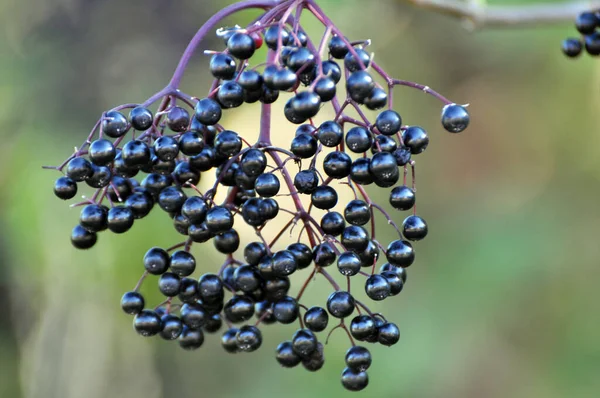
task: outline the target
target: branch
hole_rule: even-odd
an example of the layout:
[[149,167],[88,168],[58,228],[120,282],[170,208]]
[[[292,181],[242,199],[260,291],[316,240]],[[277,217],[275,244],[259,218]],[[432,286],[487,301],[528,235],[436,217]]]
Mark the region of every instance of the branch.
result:
[[600,9],[600,1],[596,0],[538,4],[511,6],[487,5],[483,2],[468,0],[463,1],[457,0],[405,0],[417,7],[434,11],[464,20],[469,23],[471,28],[477,28],[485,25],[495,27],[549,23],[556,23],[568,21],[574,21],[578,14],[584,11]]

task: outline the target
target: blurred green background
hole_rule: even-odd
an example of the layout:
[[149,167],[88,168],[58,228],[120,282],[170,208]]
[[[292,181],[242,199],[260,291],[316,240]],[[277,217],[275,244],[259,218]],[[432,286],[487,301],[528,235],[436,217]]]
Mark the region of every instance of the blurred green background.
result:
[[[432,141],[426,153],[417,158],[419,214],[429,221],[430,237],[416,245],[417,259],[404,292],[376,308],[398,324],[403,338],[394,348],[374,347],[369,387],[357,396],[400,397],[596,397],[600,395],[599,301],[600,247],[598,240],[600,181],[600,63],[588,57],[570,61],[559,52],[561,39],[576,34],[572,24],[466,32],[459,21],[410,7],[399,1],[328,0],[319,2],[352,40],[372,38],[375,58],[392,76],[427,84],[458,103],[470,103],[472,126],[461,135],[446,134],[439,124],[440,102],[408,87],[396,89],[395,105],[407,123],[427,127]],[[176,344],[137,336],[119,306],[121,294],[134,286],[142,270],[141,258],[149,246],[168,246],[179,241],[166,216],[157,213],[140,222],[125,236],[102,234],[94,250],[77,253],[68,240],[80,212],[52,196],[52,186],[59,173],[40,169],[42,164],[58,164],[80,144],[102,111],[125,102],[141,102],[165,85],[190,37],[208,17],[228,2],[214,0],[144,1],[51,0],[34,2],[0,1],[1,36],[0,48],[0,297],[4,306],[0,320],[0,397],[270,397],[347,396],[339,381],[348,340],[338,331],[326,348],[326,365],[318,374],[280,368],[273,357],[277,343],[290,338],[296,326],[265,327],[263,347],[258,353],[234,356],[222,352],[217,335],[209,335],[200,351],[184,352]],[[185,78],[184,91],[202,96],[210,85],[206,57],[196,56]],[[255,107],[226,114],[225,123],[251,137],[257,134]],[[321,280],[310,286],[308,304],[323,304],[330,290]],[[202,253],[199,269],[215,272],[221,259],[211,251]],[[286,145],[295,129],[278,117],[279,144]],[[244,24],[257,13],[246,13],[226,22]],[[374,197],[385,204],[388,195],[371,188]],[[306,27],[320,39],[317,23],[311,20]],[[221,48],[212,36],[201,48]]]

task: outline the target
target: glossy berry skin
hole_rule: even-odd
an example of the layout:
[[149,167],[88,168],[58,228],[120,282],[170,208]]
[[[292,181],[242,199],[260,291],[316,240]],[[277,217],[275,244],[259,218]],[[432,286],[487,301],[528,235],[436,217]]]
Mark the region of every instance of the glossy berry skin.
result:
[[348,54],[349,50],[347,45],[341,37],[337,36],[333,36],[329,43],[329,51],[332,57],[338,59],[342,59]]
[[[203,134],[194,131],[190,131],[181,135],[179,139],[178,148],[184,155],[191,156],[195,156],[200,154],[204,148],[205,144]],[[168,157],[170,158],[177,155],[174,147]],[[162,136],[161,139],[166,137]],[[168,158],[163,160],[169,160]],[[157,156],[159,155],[157,151]]]
[[409,240],[413,241],[417,241],[422,239],[426,237],[428,232],[428,228],[426,222],[419,216],[414,215],[406,218],[402,225],[402,229],[404,237]]
[[217,93],[217,98],[219,102],[223,108],[234,108],[238,107],[242,105],[244,101],[243,93],[243,89],[237,82],[233,81],[224,81],[220,87]]
[[105,114],[102,122],[101,126],[103,133],[112,138],[118,138],[126,134],[129,128],[127,120],[123,114],[117,111],[110,111]]
[[327,60],[322,63],[323,73],[324,75],[330,77],[336,85],[340,81],[342,76],[342,72],[339,66],[336,62],[331,60]]
[[335,179],[339,179],[347,177],[350,173],[352,165],[352,160],[349,155],[344,152],[339,151],[335,151],[327,154],[323,161],[323,168],[326,174],[330,177]]
[[290,324],[296,321],[299,314],[299,307],[297,301],[293,298],[288,296],[281,299],[274,303],[273,310],[274,317],[278,320],[277,321],[283,324]]
[[357,225],[361,226],[366,224],[370,221],[371,217],[371,211],[369,205],[365,202],[361,200],[351,200],[346,206],[344,210],[344,216],[347,222],[353,225]]
[[292,348],[295,353],[302,358],[306,358],[310,356],[317,348],[318,341],[316,337],[312,331],[308,329],[300,329],[295,332],[292,338]]
[[342,142],[343,136],[343,132],[342,128],[338,123],[331,121],[327,121],[322,123],[317,131],[317,137],[319,141],[322,144],[327,147],[334,147],[338,145]]
[[311,202],[315,208],[327,210],[332,208],[336,205],[338,201],[338,197],[337,193],[333,187],[324,185],[316,188],[316,190],[312,193],[311,198]]
[[570,58],[574,58],[578,57],[581,53],[583,49],[583,45],[580,39],[576,38],[566,38],[562,43],[561,47],[562,51],[566,56]]
[[208,210],[206,217],[206,224],[210,232],[214,234],[224,233],[233,227],[234,221],[232,213],[228,209],[224,207],[219,206],[215,206]]
[[238,134],[232,131],[228,130],[224,130],[217,135],[215,139],[214,147],[217,154],[224,156],[232,156],[240,152],[242,146],[242,142]]
[[196,267],[196,261],[194,256],[190,253],[184,250],[179,250],[172,253],[169,262],[171,271],[180,276],[185,277],[191,275],[195,271]]
[[387,322],[382,325],[378,327],[378,340],[380,344],[387,346],[391,346],[395,344],[399,341],[400,336],[400,332],[397,326],[392,323]]
[[[450,104],[445,106],[442,110],[441,122],[443,126],[448,132],[455,133],[459,133],[465,130],[468,126],[470,122],[470,117],[465,107],[460,105],[454,104]],[[581,50],[581,44],[580,46],[580,52]]]
[[350,331],[353,337],[360,341],[365,341],[372,336],[377,334],[377,328],[375,320],[371,317],[367,315],[358,315],[351,320],[350,327]]
[[67,177],[76,182],[81,182],[92,176],[94,171],[92,164],[86,159],[81,157],[77,157],[72,159],[67,163],[66,172]]
[[380,275],[374,274],[369,277],[366,281],[365,286],[365,292],[369,298],[375,301],[379,301],[383,300],[389,296],[391,292],[391,288],[387,279]]
[[390,192],[389,202],[395,209],[404,211],[411,209],[414,205],[416,200],[414,191],[410,188],[406,186],[400,186],[395,188]]
[[327,267],[334,263],[336,258],[336,254],[329,242],[325,242],[318,245],[313,249],[313,257],[315,264],[320,267]]
[[368,67],[370,64],[370,56],[365,50],[356,48],[355,51],[358,56],[358,58],[349,51],[344,58],[344,66],[351,72],[355,72]]
[[385,110],[378,115],[376,120],[375,125],[381,134],[388,136],[392,136],[399,132],[401,128],[402,124],[402,119],[400,115],[396,112],[392,110]]
[[174,340],[178,338],[181,334],[184,326],[180,318],[170,314],[168,314],[161,317],[161,321],[163,326],[160,335],[163,339],[168,340]]
[[312,252],[310,248],[306,244],[300,243],[295,243],[288,246],[286,250],[294,256],[296,263],[298,269],[303,269],[308,267],[312,262]]
[[361,70],[351,74],[346,81],[346,85],[347,91],[351,99],[361,104],[364,103],[366,99],[371,93],[375,87],[375,83],[371,75],[367,71]]
[[312,158],[310,157],[314,156],[318,148],[318,144],[316,139],[311,135],[306,133],[302,133],[295,136],[291,144],[291,151],[297,156],[303,159]]
[[251,58],[255,51],[256,47],[254,40],[250,35],[243,33],[237,32],[232,35],[227,42],[227,48],[230,54],[239,59],[243,60]]
[[371,110],[377,110],[383,108],[387,105],[388,101],[388,96],[386,91],[379,87],[375,87],[368,96],[364,99],[364,103],[367,108]]
[[394,296],[398,294],[402,291],[404,283],[400,275],[395,272],[390,271],[388,272],[384,272],[380,275],[386,279],[390,287],[390,296]]
[[150,310],[143,310],[135,316],[134,321],[134,329],[141,335],[145,337],[149,337],[157,334],[161,331],[162,327],[162,323],[161,319],[158,314],[154,311]]
[[168,272],[161,275],[158,282],[159,290],[164,296],[169,297],[173,297],[178,295],[180,290],[181,285],[181,281],[178,275],[174,273]]
[[106,207],[94,204],[91,204],[84,207],[81,212],[80,217],[80,225],[86,229],[91,232],[99,232],[107,228],[107,221],[108,211]]
[[145,301],[143,297],[139,292],[131,291],[124,294],[121,299],[121,307],[123,311],[127,314],[134,315],[140,313],[144,309]]
[[150,150],[148,146],[145,142],[137,140],[131,140],[124,145],[121,153],[122,159],[126,167],[134,167],[143,166],[149,163],[151,158]]
[[351,165],[350,172],[350,176],[353,182],[363,185],[368,185],[374,183],[374,177],[369,170],[371,162],[371,158],[360,158],[353,161]]
[[248,264],[253,265],[258,265],[260,259],[266,255],[267,251],[265,245],[261,242],[250,242],[244,249],[244,258]]
[[330,295],[327,301],[327,309],[330,314],[334,317],[339,319],[348,317],[354,312],[355,304],[354,298],[348,292],[344,291],[336,291]]
[[234,59],[230,55],[223,53],[219,53],[212,56],[210,61],[209,68],[210,72],[215,78],[225,80],[229,80],[234,78],[236,70],[236,64]]
[[261,346],[262,342],[262,335],[260,331],[256,326],[248,325],[243,325],[238,331],[236,335],[236,343],[240,351],[247,352],[252,352],[257,350]]
[[71,243],[75,248],[83,250],[88,249],[94,246],[97,241],[97,236],[95,232],[90,232],[80,225],[78,225],[73,228],[71,235]]
[[326,329],[328,324],[329,316],[327,312],[324,308],[315,306],[310,308],[305,312],[304,317],[304,322],[307,328],[315,332],[320,332]]
[[357,253],[361,261],[363,267],[371,267],[376,261],[379,257],[380,251],[378,245],[373,242],[373,240],[369,240],[367,247],[364,251]]
[[342,374],[341,381],[344,388],[350,391],[360,391],[364,389],[368,386],[369,379],[367,373],[363,371],[356,371],[349,368],[345,368]]
[[251,318],[254,314],[254,303],[250,298],[243,296],[236,295],[226,302],[224,308],[224,312],[226,319],[233,323],[238,323],[246,321]]
[[230,328],[222,335],[221,340],[221,344],[225,351],[229,353],[236,353],[240,351],[238,347],[236,338],[238,330],[237,328]]
[[68,200],[74,197],[77,193],[77,185],[75,181],[70,178],[64,176],[57,179],[54,185],[54,194],[59,198],[63,200]]
[[294,185],[298,192],[302,194],[312,194],[316,189],[318,185],[318,178],[317,174],[314,170],[310,169],[311,170],[304,170],[297,173],[294,179]]
[[186,131],[190,123],[190,116],[187,110],[181,107],[175,106],[169,110],[167,114],[166,121],[167,125],[172,131],[180,133]]
[[419,154],[423,152],[427,147],[429,143],[429,138],[425,130],[420,127],[416,126],[410,126],[403,132],[402,136],[404,144],[410,149],[412,154]]
[[397,240],[390,243],[387,248],[386,253],[386,257],[388,262],[393,265],[399,267],[409,267],[413,263],[415,258],[415,254],[411,244],[408,241]]
[[315,92],[319,97],[322,102],[326,102],[332,100],[336,95],[337,90],[336,87],[336,83],[333,78],[329,77],[324,77],[319,79],[316,83],[314,88]]
[[398,182],[400,174],[395,157],[391,153],[385,152],[380,152],[373,155],[369,167],[369,171],[373,176],[376,184],[380,187],[389,187]]
[[263,173],[265,169],[267,164],[267,160],[263,152],[258,149],[252,148],[243,153],[241,158],[240,163],[241,168],[247,175],[252,177],[256,177]]
[[224,254],[229,254],[233,253],[238,249],[240,242],[240,238],[238,234],[233,228],[221,234],[216,235],[213,240],[215,248],[220,252]]
[[129,114],[129,121],[131,125],[135,130],[140,131],[144,131],[150,128],[153,122],[153,116],[152,112],[148,109],[144,107],[139,106],[132,109]]
[[342,233],[341,240],[342,245],[348,250],[358,253],[364,251],[368,246],[369,239],[366,230],[360,226],[351,225],[351,226],[346,227]]
[[204,98],[199,101],[196,105],[194,110],[195,112],[194,116],[198,122],[208,126],[212,126],[216,124],[220,121],[222,114],[222,110],[219,104],[215,100],[208,98]]
[[224,293],[223,288],[223,283],[218,275],[212,274],[205,274],[201,276],[198,282],[198,290],[200,297],[204,303],[212,303],[216,301],[222,301]]
[[115,158],[116,154],[116,150],[113,144],[109,140],[103,139],[98,139],[90,144],[88,151],[88,155],[92,163],[98,166],[103,166],[107,165],[112,162]]
[[362,266],[361,258],[355,253],[351,252],[345,252],[340,255],[338,259],[337,266],[340,273],[345,276],[353,276],[359,273]]
[[197,196],[192,196],[187,199],[182,206],[181,211],[184,216],[188,218],[191,223],[196,224],[201,223],[205,220],[208,210],[208,206],[205,201],[201,198]]
[[276,350],[276,359],[280,365],[286,368],[291,368],[296,366],[302,361],[301,357],[296,354],[293,349],[291,341],[286,341],[279,344]]
[[355,371],[362,372],[366,371],[370,366],[372,362],[372,358],[370,353],[368,349],[364,347],[360,346],[354,346],[347,350],[345,357],[345,362],[347,367]]
[[263,197],[272,197],[278,194],[280,189],[280,183],[279,179],[275,174],[271,173],[265,173],[260,175],[259,175],[255,181],[254,188],[257,194]]
[[357,153],[364,153],[372,147],[373,143],[373,139],[372,135],[369,130],[363,127],[358,126],[350,129],[347,133],[345,139],[346,145],[352,152]]
[[326,235],[337,236],[342,233],[346,226],[345,220],[341,214],[337,212],[328,212],[322,217],[320,225]]
[[203,345],[204,339],[204,335],[202,329],[192,329],[186,326],[184,326],[178,340],[180,347],[186,350],[194,350],[199,348]]
[[129,230],[133,225],[135,218],[131,209],[127,207],[123,206],[117,206],[112,208],[108,212],[107,221],[107,225],[109,230],[115,233],[123,233]]
[[585,37],[585,47],[587,52],[591,55],[596,56],[600,55],[600,32],[595,32],[591,34],[586,36]]
[[143,261],[145,269],[147,272],[153,275],[160,275],[167,271],[170,265],[170,257],[168,253],[164,250],[157,247],[153,247],[147,251],[144,257]]
[[318,343],[317,348],[308,358],[302,358],[302,364],[305,369],[312,372],[315,372],[319,370],[323,367],[325,359],[324,356],[324,348],[322,343]]
[[582,12],[576,17],[575,24],[576,29],[583,35],[588,35],[594,33],[595,29],[600,26],[600,20],[597,15],[593,12]]
[[396,274],[401,280],[403,284],[406,283],[407,277],[407,272],[405,268],[395,266],[389,263],[384,263],[380,268],[380,273],[383,275],[390,272]]
[[236,289],[249,293],[259,288],[261,284],[262,280],[256,268],[249,265],[243,265],[235,269],[233,276],[233,281]]
[[394,139],[390,137],[382,135],[377,135],[371,151],[374,154],[381,152],[393,153],[397,149],[398,145]]

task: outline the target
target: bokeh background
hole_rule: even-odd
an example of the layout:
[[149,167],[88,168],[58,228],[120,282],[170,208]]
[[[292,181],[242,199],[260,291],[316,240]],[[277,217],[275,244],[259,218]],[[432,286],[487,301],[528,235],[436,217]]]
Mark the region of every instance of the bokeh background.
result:
[[[560,52],[560,40],[575,33],[571,23],[531,28],[485,29],[470,34],[459,21],[408,6],[400,1],[322,0],[321,4],[351,39],[371,39],[376,60],[393,76],[427,84],[459,103],[471,103],[472,126],[461,135],[448,135],[439,124],[440,102],[410,88],[397,88],[395,105],[408,124],[420,124],[429,130],[432,144],[418,159],[418,213],[430,222],[430,237],[417,245],[417,262],[410,268],[408,285],[400,296],[375,307],[399,324],[403,338],[395,348],[374,347],[369,387],[357,396],[400,397],[597,397],[600,393],[599,238],[600,212],[600,62],[589,57],[569,61]],[[79,212],[52,196],[52,186],[59,173],[41,169],[42,164],[59,164],[82,140],[102,111],[122,103],[141,102],[166,84],[189,38],[208,17],[231,0],[132,1],[51,0],[34,2],[7,0],[0,2],[0,299],[0,397],[22,397],[270,397],[347,396],[339,381],[348,340],[338,331],[326,348],[326,365],[319,373],[281,369],[274,359],[274,347],[293,333],[295,326],[266,327],[263,347],[255,354],[232,356],[221,351],[217,335],[208,336],[202,350],[185,352],[174,343],[138,337],[118,305],[123,292],[132,289],[142,271],[142,256],[150,246],[168,246],[180,240],[162,211],[138,223],[126,236],[102,235],[93,251],[77,252],[68,241]],[[202,96],[209,87],[208,59],[198,54],[187,73],[183,88],[191,94]],[[253,138],[257,133],[255,107],[226,114],[225,124]],[[217,270],[220,259],[209,244],[199,257],[202,271]],[[323,303],[330,289],[319,280],[308,290],[309,304]],[[278,117],[276,128],[283,146],[292,136],[294,128]],[[247,23],[256,13],[246,13],[226,23]],[[219,42],[211,36],[201,48],[219,48]],[[307,19],[306,28],[320,37],[317,23]],[[386,204],[387,194],[371,190],[375,198]],[[155,284],[146,289],[155,295]]]

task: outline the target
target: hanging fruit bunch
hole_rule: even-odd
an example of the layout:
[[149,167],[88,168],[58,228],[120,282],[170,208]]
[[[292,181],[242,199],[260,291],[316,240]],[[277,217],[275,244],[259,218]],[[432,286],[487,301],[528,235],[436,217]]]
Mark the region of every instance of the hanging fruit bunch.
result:
[[[228,353],[252,352],[262,347],[261,327],[273,324],[298,324],[298,330],[276,348],[276,359],[284,368],[300,365],[313,372],[324,365],[324,331],[344,330],[350,343],[341,380],[347,390],[361,390],[367,386],[371,356],[366,343],[395,345],[401,336],[397,326],[356,298],[354,289],[363,289],[370,300],[381,301],[400,294],[407,279],[407,269],[416,260],[413,243],[427,237],[428,225],[415,213],[415,159],[428,148],[429,134],[418,125],[406,125],[392,102],[396,86],[413,87],[442,101],[441,122],[445,130],[458,134],[470,124],[466,108],[450,101],[426,86],[392,78],[374,61],[368,50],[369,41],[350,42],[313,0],[249,0],[226,7],[210,19],[192,39],[168,85],[143,103],[121,105],[103,113],[82,145],[58,167],[50,167],[64,173],[53,185],[56,196],[64,200],[72,199],[84,185],[94,192],[72,206],[81,207],[79,222],[72,231],[71,242],[78,249],[92,249],[102,231],[123,234],[157,207],[170,219],[183,240],[168,247],[151,247],[140,259],[141,278],[133,290],[125,293],[120,303],[123,311],[134,316],[133,327],[140,335],[175,340],[185,350],[201,348],[207,333],[221,333],[221,344]],[[206,95],[192,96],[179,90],[181,78],[204,36],[215,30],[222,18],[252,7],[265,12],[247,27],[219,28],[215,32],[223,41],[223,49],[207,52],[214,81]],[[261,102],[260,125],[247,127],[247,131],[233,131],[222,123],[222,116],[243,105]],[[314,278],[323,278],[331,284],[331,296],[320,306],[305,307],[302,303]],[[283,113],[289,124],[277,126],[276,134],[289,137],[285,148],[273,145],[272,104],[278,101],[285,103]],[[324,25],[324,34],[314,41],[300,25],[303,16],[313,16]],[[165,301],[151,306],[139,291],[143,283],[157,283]],[[216,265],[198,261],[197,248],[212,244],[224,259]],[[369,197],[366,187],[370,185],[385,192],[395,213],[391,214]],[[394,229],[395,239],[385,243],[378,238],[385,227]],[[282,245],[282,237],[296,228],[293,243]],[[255,233],[246,242],[239,231],[244,225]],[[353,198],[345,204],[338,201],[340,189]],[[266,59],[258,59],[256,51],[266,45]],[[327,106],[335,117],[318,119]],[[200,178],[211,180],[206,190],[199,189]],[[376,223],[375,213],[380,213],[387,223]],[[258,130],[258,138],[253,144],[247,139]]]

